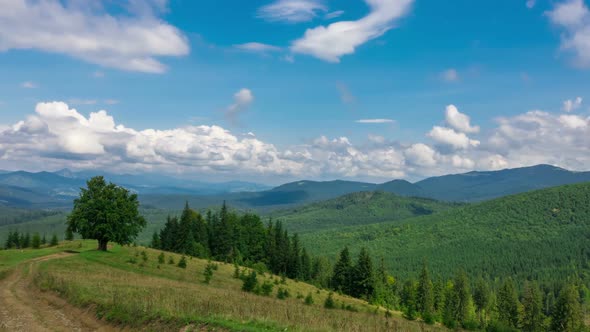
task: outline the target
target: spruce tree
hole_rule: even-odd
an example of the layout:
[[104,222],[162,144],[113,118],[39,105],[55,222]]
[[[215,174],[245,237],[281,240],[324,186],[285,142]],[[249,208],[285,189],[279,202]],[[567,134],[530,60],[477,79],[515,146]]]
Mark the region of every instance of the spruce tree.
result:
[[522,330],[526,332],[535,332],[544,330],[544,323],[545,317],[543,313],[542,295],[536,283],[527,282],[524,288],[523,301]]
[[351,294],[351,280],[352,264],[348,247],[345,247],[340,253],[339,259],[333,269],[333,274],[331,280],[331,285],[334,290],[340,291],[347,294]]
[[41,245],[46,245],[47,243],[46,236],[44,232],[42,239],[41,240]]
[[519,315],[518,314],[518,296],[513,282],[511,278],[507,278],[504,282],[497,294],[497,303],[498,317],[500,322],[510,327],[514,328],[518,328]]
[[66,241],[70,241],[74,240],[74,234],[70,227],[67,227],[66,230],[65,235],[65,239]]
[[415,320],[418,313],[417,306],[417,290],[416,292],[417,287],[416,283],[412,280],[406,280],[402,287],[401,296],[401,302],[403,309],[404,317],[410,320]]
[[351,295],[352,295],[358,298],[368,299],[371,294],[372,296],[374,289],[374,275],[372,261],[370,256],[368,252],[365,248],[362,248],[359,254],[357,262],[352,271],[352,283]]
[[154,231],[151,242],[150,247],[156,249],[160,249],[161,245],[160,244],[160,237],[157,231]]
[[425,322],[430,323],[434,323],[434,306],[433,289],[433,285],[430,279],[428,269],[425,261],[423,265],[418,284],[417,293],[417,297],[416,306],[418,311],[421,315]]
[[579,294],[576,287],[571,284],[563,286],[560,292],[553,310],[551,330],[557,332],[578,332],[583,330],[583,317],[579,300]]
[[41,239],[39,234],[38,233],[34,233],[34,234],[31,241],[31,245],[33,249],[39,249],[41,245]]
[[59,242],[59,241],[56,234],[54,233],[52,236],[51,240],[50,241],[50,246],[57,246]]

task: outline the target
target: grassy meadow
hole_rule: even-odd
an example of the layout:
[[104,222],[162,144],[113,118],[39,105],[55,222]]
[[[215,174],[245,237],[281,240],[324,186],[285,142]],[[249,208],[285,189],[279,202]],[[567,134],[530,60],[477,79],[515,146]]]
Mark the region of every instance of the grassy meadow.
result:
[[[7,250],[0,253],[20,258],[14,260],[13,265],[30,257],[68,248],[77,248],[81,253],[65,258],[41,262],[34,282],[42,289],[56,292],[73,304],[82,307],[93,308],[99,317],[115,324],[142,329],[179,329],[189,325],[198,330],[213,327],[231,330],[252,331],[441,331],[445,328],[405,320],[397,313],[386,314],[382,309],[372,306],[361,300],[334,294],[337,309],[324,309],[324,302],[330,293],[308,284],[287,279],[283,285],[278,276],[259,274],[258,281],[262,284],[266,279],[274,285],[271,295],[265,296],[241,291],[242,281],[234,277],[235,268],[232,264],[216,263],[217,267],[209,284],[205,284],[203,272],[209,261],[188,257],[186,269],[176,266],[182,256],[165,252],[165,263],[158,263],[159,251],[141,247],[129,247],[113,246],[107,253],[89,249],[95,246],[95,241],[74,241],[68,245],[57,248],[36,250]],[[277,299],[278,288],[286,289],[290,295],[285,299]],[[304,298],[310,293],[314,304],[305,304]],[[175,264],[168,264],[171,257]]]

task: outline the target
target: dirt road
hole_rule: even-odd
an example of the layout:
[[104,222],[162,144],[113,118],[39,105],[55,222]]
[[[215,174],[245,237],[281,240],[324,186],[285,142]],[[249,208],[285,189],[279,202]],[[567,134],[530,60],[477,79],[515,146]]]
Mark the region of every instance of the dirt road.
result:
[[29,332],[48,331],[119,331],[119,330],[100,321],[91,313],[72,306],[62,299],[48,292],[42,292],[32,285],[32,279],[40,261],[63,258],[72,254],[64,253],[58,253],[29,261],[16,268],[14,272],[0,282],[0,331],[24,331]]

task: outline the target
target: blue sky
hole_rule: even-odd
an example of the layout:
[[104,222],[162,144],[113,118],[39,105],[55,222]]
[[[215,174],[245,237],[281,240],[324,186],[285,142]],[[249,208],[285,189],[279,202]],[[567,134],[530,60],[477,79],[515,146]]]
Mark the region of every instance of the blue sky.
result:
[[[0,21],[0,168],[37,170],[67,167],[75,169],[104,168],[119,172],[161,172],[215,180],[248,179],[272,183],[301,178],[325,179],[344,178],[378,181],[396,178],[416,179],[438,174],[549,163],[577,170],[590,169],[590,113],[584,99],[590,85],[590,13],[584,0],[536,1],[505,0],[493,1],[355,0],[173,1],[39,1],[7,0],[0,5]],[[101,110],[109,125],[96,127],[89,118]]]

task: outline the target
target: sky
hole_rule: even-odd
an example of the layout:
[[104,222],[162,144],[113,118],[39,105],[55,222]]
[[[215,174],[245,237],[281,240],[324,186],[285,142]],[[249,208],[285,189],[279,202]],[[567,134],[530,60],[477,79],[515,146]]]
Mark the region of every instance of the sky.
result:
[[0,0],[0,169],[38,171],[98,169],[118,173],[155,173],[208,181],[243,180],[273,184],[302,179],[320,180],[343,179],[379,182],[395,179],[417,180],[430,176],[479,170],[493,170],[547,163],[573,170],[590,170],[590,106],[586,100],[590,85],[590,13],[588,0],[463,0],[441,1],[409,0],[221,0],[212,1],[166,0]]

